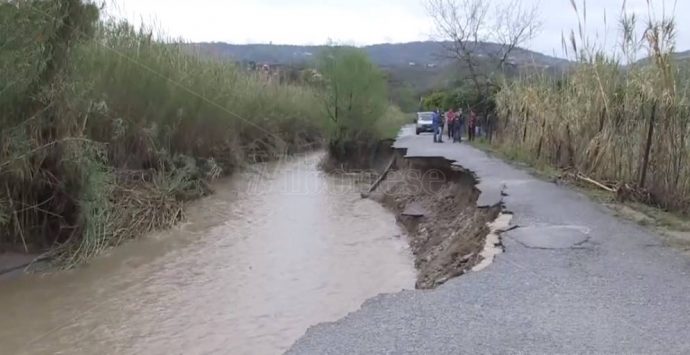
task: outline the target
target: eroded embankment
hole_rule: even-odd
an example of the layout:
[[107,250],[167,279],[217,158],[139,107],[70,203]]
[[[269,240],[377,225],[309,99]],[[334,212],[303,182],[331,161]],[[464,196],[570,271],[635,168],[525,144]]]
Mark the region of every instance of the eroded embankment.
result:
[[433,288],[472,269],[487,258],[493,258],[493,253],[488,249],[499,243],[498,238],[490,245],[486,246],[487,236],[497,234],[498,227],[492,224],[501,212],[501,205],[484,208],[477,207],[477,202],[480,192],[476,187],[477,181],[471,173],[453,166],[450,161],[442,158],[405,158],[405,150],[396,150],[392,169],[371,196],[395,213],[398,221],[406,229],[418,272],[417,288],[424,289]]

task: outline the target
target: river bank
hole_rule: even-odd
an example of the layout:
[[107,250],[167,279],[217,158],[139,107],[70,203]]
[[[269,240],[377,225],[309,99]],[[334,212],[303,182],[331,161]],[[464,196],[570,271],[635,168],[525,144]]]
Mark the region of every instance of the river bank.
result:
[[[434,288],[468,271],[485,259],[482,253],[486,244],[486,238],[492,232],[489,224],[496,219],[501,211],[501,204],[479,207],[477,203],[480,192],[476,187],[477,181],[469,171],[453,168],[450,161],[440,158],[405,158],[405,150],[396,149],[395,154],[395,162],[391,172],[371,196],[396,214],[397,221],[406,230],[415,259],[415,265],[418,270],[417,288],[422,289]],[[494,244],[501,244],[497,239]]]
[[[378,295],[420,288],[434,288],[490,259],[491,249],[501,244],[488,224],[498,216],[500,204],[481,206],[477,181],[469,171],[455,169],[449,160],[406,158],[403,150],[387,149],[373,157],[378,172],[393,159],[392,171],[368,200],[359,195],[376,174],[325,174],[318,167],[323,155],[310,153],[271,163],[259,163],[211,186],[215,194],[187,204],[187,219],[181,225],[123,245],[95,259],[87,266],[48,275],[26,275],[0,284],[1,319],[9,319],[16,327],[0,331],[2,347],[16,353],[41,354],[79,347],[82,352],[159,352],[166,349],[208,351],[233,349],[238,352],[278,353],[288,348],[311,325],[338,320]],[[50,289],[49,301],[37,301]],[[47,313],[53,314],[48,321],[40,316]]]
[[394,148],[395,141],[390,140],[357,147],[344,157],[327,156],[320,166],[330,174],[358,174],[371,182],[371,186],[361,194],[379,203],[395,214],[397,223],[405,230],[412,251],[415,257],[415,266],[418,271],[416,289],[434,288],[472,269],[481,263],[484,268],[501,249],[499,234],[503,229],[508,228],[509,217],[501,219],[500,223],[493,223],[501,216],[502,208],[501,201],[482,205],[479,200],[480,192],[477,188],[478,181],[472,172],[453,165],[452,161],[443,158],[426,157],[422,158],[408,157],[405,148]]
[[[418,271],[416,287],[424,289],[437,287],[452,278],[465,273],[494,253],[485,248],[496,248],[500,251],[500,239],[491,245],[487,245],[487,237],[493,232],[500,233],[502,227],[491,228],[491,223],[496,220],[501,212],[501,204],[478,206],[480,192],[476,187],[478,182],[472,172],[454,167],[451,161],[441,158],[406,158],[406,149],[393,149],[393,140],[384,140],[357,150],[350,160],[343,161],[326,154],[319,164],[320,168],[335,176],[355,178],[362,182],[370,183],[387,169],[391,169],[369,197],[394,213],[397,223],[405,230],[415,261],[415,266]],[[0,277],[6,278],[18,275],[39,256],[30,254],[10,253],[0,255]],[[247,169],[254,172],[262,164]]]

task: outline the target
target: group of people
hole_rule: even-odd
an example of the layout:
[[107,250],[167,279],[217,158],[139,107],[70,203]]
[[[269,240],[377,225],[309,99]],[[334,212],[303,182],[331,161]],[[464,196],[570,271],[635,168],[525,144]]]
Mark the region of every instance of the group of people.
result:
[[461,142],[465,127],[467,127],[468,136],[468,140],[473,141],[475,138],[477,119],[477,115],[472,108],[467,118],[462,109],[455,110],[451,108],[444,115],[438,108],[434,110],[432,125],[433,123],[434,141],[436,143],[443,143],[443,134],[445,130],[450,140],[455,143],[457,142]]

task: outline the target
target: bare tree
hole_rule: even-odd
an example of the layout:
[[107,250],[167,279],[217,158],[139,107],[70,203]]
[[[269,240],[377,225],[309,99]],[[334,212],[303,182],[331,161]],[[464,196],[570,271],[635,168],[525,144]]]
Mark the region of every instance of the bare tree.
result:
[[[427,0],[427,9],[434,22],[436,35],[443,43],[445,53],[467,69],[468,78],[483,101],[484,117],[488,116],[489,110],[485,101],[490,95],[495,85],[492,77],[495,72],[504,72],[513,51],[536,35],[541,25],[538,16],[538,3],[528,7],[520,0],[508,0],[499,2],[484,0]],[[485,66],[488,62],[490,67],[488,71]],[[495,69],[490,68],[496,65]]]

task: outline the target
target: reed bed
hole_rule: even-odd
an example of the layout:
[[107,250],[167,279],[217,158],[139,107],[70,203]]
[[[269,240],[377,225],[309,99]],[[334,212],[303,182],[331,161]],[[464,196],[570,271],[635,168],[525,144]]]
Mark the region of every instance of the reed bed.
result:
[[183,217],[183,202],[207,194],[206,182],[253,162],[271,159],[321,143],[324,120],[322,104],[313,88],[282,83],[256,73],[243,71],[231,63],[194,54],[183,42],[156,40],[150,30],[137,30],[123,21],[100,21],[98,7],[78,0],[43,1],[21,0],[0,3],[0,251],[46,252],[57,257],[67,267],[83,262],[106,248],[149,231],[170,226]]
[[[379,115],[346,118],[336,125],[327,117],[323,83],[290,84],[269,73],[243,70],[230,62],[193,53],[192,47],[178,40],[163,40],[148,29],[136,29],[125,21],[101,20],[98,6],[83,0],[11,0],[0,3],[0,253],[7,250],[44,254],[65,268],[85,262],[105,249],[153,230],[170,227],[184,217],[184,202],[209,193],[208,182],[254,162],[275,159],[291,153],[322,146],[332,137],[330,133],[355,128],[368,131],[373,140],[394,135],[400,126],[403,115],[392,106]],[[389,104],[384,94],[376,104],[385,107]],[[363,111],[357,102],[348,108]],[[373,99],[361,103],[371,105]]]
[[[585,39],[577,41],[574,33],[570,39],[570,49],[578,61],[565,76],[559,77],[535,75],[504,83],[496,99],[500,120],[494,143],[502,150],[522,159],[573,170],[624,194],[632,192],[637,199],[666,209],[688,214],[690,210],[690,87],[690,66],[688,62],[677,62],[673,57],[675,29],[673,19],[648,20],[644,33],[635,38],[634,30],[636,21],[634,16],[623,16],[621,22],[623,30],[621,55],[610,55],[600,50]],[[648,56],[646,60],[637,60],[637,48],[645,49]]]

